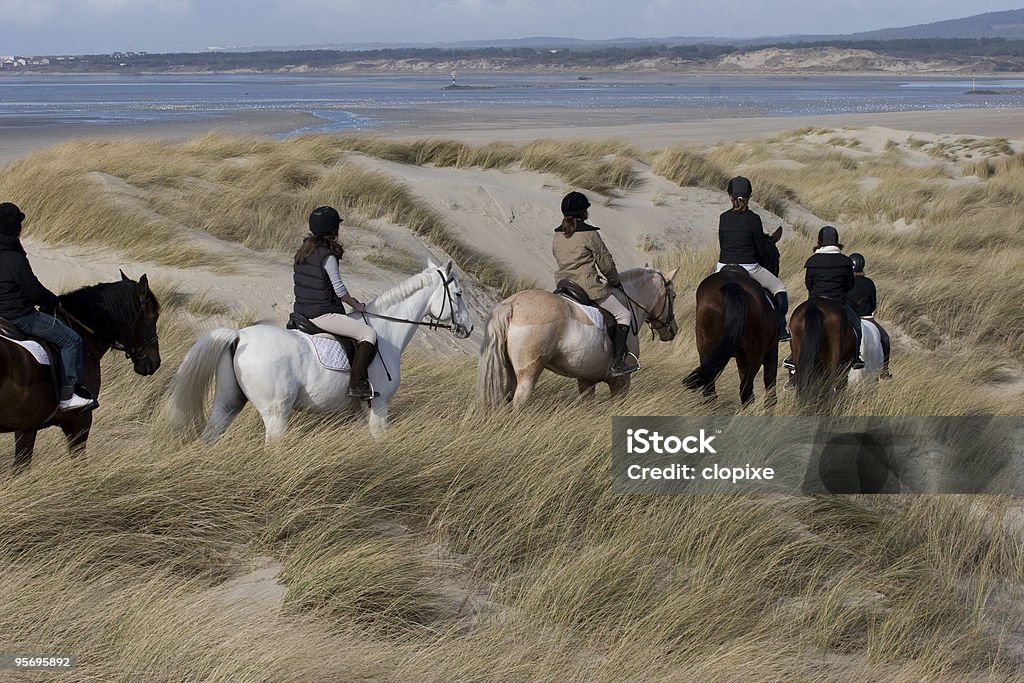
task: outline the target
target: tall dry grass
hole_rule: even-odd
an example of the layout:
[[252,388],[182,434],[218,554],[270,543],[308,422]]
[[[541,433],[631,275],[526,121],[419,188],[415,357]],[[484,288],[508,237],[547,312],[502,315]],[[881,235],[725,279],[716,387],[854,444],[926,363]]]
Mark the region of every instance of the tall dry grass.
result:
[[[643,368],[627,401],[579,406],[572,382],[547,374],[533,404],[517,415],[481,415],[473,404],[474,359],[409,355],[387,440],[373,441],[358,416],[298,416],[284,440],[264,447],[260,419],[248,408],[217,446],[178,445],[160,419],[161,395],[197,332],[227,314],[199,297],[178,296],[173,283],[153,283],[166,307],[159,326],[165,367],[153,378],[136,377],[120,355],[104,359],[104,394],[86,459],[69,461],[56,434],[44,433],[31,472],[0,485],[0,651],[75,653],[80,667],[62,680],[304,681],[309,680],[577,680],[1014,681],[1020,678],[1024,557],[1019,541],[1018,500],[991,496],[918,496],[811,498],[720,496],[621,496],[609,492],[608,424],[613,415],[739,413],[734,367],[719,380],[722,403],[710,408],[679,384],[697,362],[692,337],[695,287],[714,260],[713,248],[680,247],[654,255],[662,268],[677,267],[679,337],[671,343],[643,341]],[[881,318],[897,324],[894,382],[851,389],[844,410],[859,415],[1022,414],[1024,398],[1001,387],[1005,366],[1021,360],[1021,225],[997,178],[1011,186],[1017,171],[1009,169],[953,200],[937,195],[925,204],[918,229],[898,232],[870,213],[842,233],[849,246],[864,253],[881,291]],[[269,175],[349,196],[353,210],[430,230],[430,216],[409,210],[400,193],[359,200],[380,184],[339,163],[330,139],[303,141],[302,163],[329,164],[311,177],[288,164],[263,167]],[[231,185],[257,181],[237,159],[279,153],[278,143],[218,137],[162,150]],[[796,299],[811,239],[794,231],[782,242],[783,273]],[[268,592],[237,586],[238,577],[272,562],[284,585]],[[139,168],[132,187],[187,187],[194,181],[149,176],[142,161],[125,159]],[[801,198],[814,197],[815,173],[789,168],[784,183]],[[781,394],[780,414],[800,412],[789,394]],[[889,160],[859,161],[880,174]],[[764,414],[759,402],[744,414]],[[871,194],[854,182],[850,192]]]

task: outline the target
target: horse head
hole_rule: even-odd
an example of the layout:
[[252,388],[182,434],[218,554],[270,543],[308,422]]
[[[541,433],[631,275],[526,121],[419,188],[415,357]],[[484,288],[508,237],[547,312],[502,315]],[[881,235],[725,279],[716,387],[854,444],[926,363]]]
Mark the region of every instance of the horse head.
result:
[[439,277],[437,284],[429,302],[428,311],[429,316],[435,320],[449,322],[454,335],[461,339],[469,337],[473,329],[472,317],[465,303],[462,286],[455,271],[451,259],[442,267],[437,265],[432,260],[428,260],[427,269],[435,271]]
[[157,326],[159,314],[159,303],[149,287],[147,274],[142,275],[138,282],[133,281],[120,270],[121,280],[135,286],[130,294],[131,301],[130,306],[134,311],[133,319],[128,321],[112,347],[125,352],[127,358],[132,361],[136,373],[145,376],[154,374],[161,364]]
[[626,271],[621,274],[629,281],[630,291],[626,293],[634,307],[643,310],[644,320],[658,336],[661,341],[672,341],[678,332],[674,306],[676,294],[674,288],[673,280],[679,269],[677,268],[664,274],[658,270],[650,268],[643,268]]

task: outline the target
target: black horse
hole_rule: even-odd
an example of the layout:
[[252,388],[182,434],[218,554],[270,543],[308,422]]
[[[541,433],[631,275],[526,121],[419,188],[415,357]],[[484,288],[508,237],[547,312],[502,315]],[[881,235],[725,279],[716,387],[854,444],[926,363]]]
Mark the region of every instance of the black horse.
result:
[[[149,287],[146,274],[136,283],[121,272],[121,281],[90,286],[59,296],[61,313],[65,321],[84,339],[85,365],[81,383],[98,399],[101,387],[100,360],[109,349],[122,350],[133,363],[135,372],[144,376],[152,375],[161,364],[157,331],[159,303]],[[93,418],[91,411],[58,412],[58,392],[51,367],[39,364],[28,350],[0,337],[0,432],[15,432],[15,453],[13,469],[16,474],[26,469],[31,461],[37,430],[58,425],[64,433],[72,456],[84,453]]]

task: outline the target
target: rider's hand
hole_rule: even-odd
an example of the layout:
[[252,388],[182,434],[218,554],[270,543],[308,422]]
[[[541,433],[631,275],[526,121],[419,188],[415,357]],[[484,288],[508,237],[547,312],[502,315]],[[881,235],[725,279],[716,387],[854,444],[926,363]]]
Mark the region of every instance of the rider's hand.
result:
[[366,310],[365,304],[361,302],[357,301],[353,301],[352,306],[355,311],[362,313]]

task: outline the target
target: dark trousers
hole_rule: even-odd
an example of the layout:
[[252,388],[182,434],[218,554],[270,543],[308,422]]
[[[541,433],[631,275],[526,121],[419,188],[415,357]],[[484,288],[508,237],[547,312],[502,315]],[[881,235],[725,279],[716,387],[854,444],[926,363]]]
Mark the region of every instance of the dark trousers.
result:
[[63,387],[75,387],[84,371],[84,347],[81,337],[72,329],[53,315],[35,311],[9,321],[27,335],[44,339],[59,346],[63,363],[64,380]]

